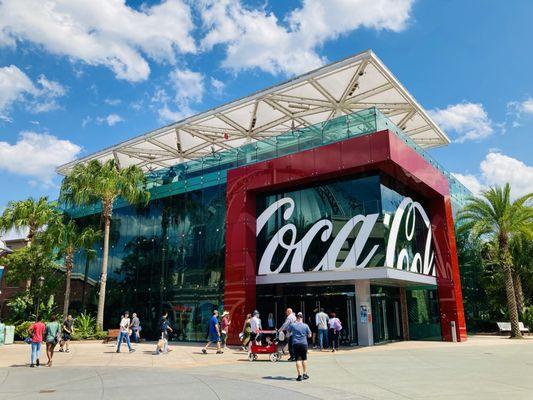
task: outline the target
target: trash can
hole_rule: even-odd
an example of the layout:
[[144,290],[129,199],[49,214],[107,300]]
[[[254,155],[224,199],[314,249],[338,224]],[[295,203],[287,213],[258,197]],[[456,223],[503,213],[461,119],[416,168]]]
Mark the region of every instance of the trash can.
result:
[[9,345],[7,344],[12,344],[14,343],[14,339],[15,327],[16,326],[8,325],[6,326],[5,327],[5,333],[4,344]]
[[4,344],[5,338],[5,325],[2,323],[0,323],[0,346]]

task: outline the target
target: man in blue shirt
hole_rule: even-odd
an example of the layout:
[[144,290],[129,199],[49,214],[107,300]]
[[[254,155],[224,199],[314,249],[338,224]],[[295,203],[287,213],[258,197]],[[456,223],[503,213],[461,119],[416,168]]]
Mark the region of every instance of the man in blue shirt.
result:
[[307,371],[308,338],[311,338],[312,333],[308,325],[303,322],[303,315],[300,311],[297,315],[297,321],[290,325],[288,330],[291,334],[294,358],[296,359],[296,365],[298,376],[296,381],[301,381],[309,378]]
[[221,343],[220,328],[218,318],[218,310],[214,310],[211,319],[210,318],[208,332],[209,336],[208,341],[206,345],[202,350],[202,354],[207,354],[207,350],[212,343],[216,343],[217,350],[215,354],[222,354],[223,352],[221,349]]

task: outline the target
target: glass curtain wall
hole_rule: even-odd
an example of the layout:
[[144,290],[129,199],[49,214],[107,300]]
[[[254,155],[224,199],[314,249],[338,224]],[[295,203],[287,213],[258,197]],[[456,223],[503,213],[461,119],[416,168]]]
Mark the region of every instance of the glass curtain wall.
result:
[[[105,315],[106,329],[118,326],[120,316],[124,311],[137,312],[140,318],[144,337],[157,337],[159,317],[163,311],[168,311],[175,333],[176,340],[196,341],[205,339],[206,325],[213,309],[222,306],[225,245],[225,185],[216,185],[199,190],[151,201],[147,208],[122,207],[115,210],[111,228]],[[87,262],[84,254],[77,255],[75,262],[75,271],[83,275],[87,269],[88,282],[84,304],[79,307],[93,312],[96,308],[97,296],[95,284],[99,279],[102,249],[97,247],[97,257]],[[100,224],[99,217],[92,216],[81,219],[82,224]]]

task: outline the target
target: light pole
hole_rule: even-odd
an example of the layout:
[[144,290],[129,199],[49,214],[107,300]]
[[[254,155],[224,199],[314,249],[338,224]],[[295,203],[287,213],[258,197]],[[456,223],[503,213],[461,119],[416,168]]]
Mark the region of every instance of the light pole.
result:
[[38,318],[39,314],[40,297],[43,285],[44,285],[45,278],[42,276],[41,275],[38,279],[39,284],[39,288],[37,296],[36,309],[36,313],[35,311],[36,316],[36,320]]

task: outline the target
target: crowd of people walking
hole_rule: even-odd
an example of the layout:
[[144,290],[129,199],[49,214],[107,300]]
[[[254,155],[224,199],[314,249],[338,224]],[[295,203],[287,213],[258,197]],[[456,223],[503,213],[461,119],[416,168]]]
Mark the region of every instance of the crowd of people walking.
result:
[[47,359],[46,367],[52,367],[55,348],[59,343],[60,347],[59,352],[69,352],[69,345],[74,328],[72,315],[68,315],[61,325],[56,316],[52,315],[49,322],[45,324],[40,316],[36,316],[36,321],[28,328],[28,336],[25,340],[30,346],[31,350],[30,361],[30,368],[38,367],[42,364],[40,363],[42,345],[44,342]]
[[[264,340],[268,346],[275,343],[281,347],[283,354],[288,350],[289,356],[288,361],[296,361],[297,381],[309,379],[307,361],[308,350],[310,346],[321,351],[325,351],[329,349],[334,352],[338,350],[340,335],[343,328],[340,320],[333,311],[328,315],[323,308],[313,310],[312,314],[308,315],[305,322],[303,312],[296,313],[290,307],[285,310],[285,319],[278,329],[273,313],[268,313],[264,330],[259,311],[255,309],[252,314],[247,314],[239,336],[241,343],[241,349],[250,353],[253,344],[260,345]],[[52,315],[49,322],[43,323],[41,317],[37,317],[35,322],[29,327],[29,336],[26,340],[31,346],[30,367],[40,367],[41,345],[45,342],[47,361],[46,366],[51,367],[53,363],[54,351],[58,343],[60,352],[70,352],[69,344],[74,332],[74,321],[70,314],[61,324],[56,316]],[[202,354],[207,354],[209,349],[214,346],[216,354],[222,354],[226,348],[227,340],[232,324],[230,313],[226,309],[220,316],[218,310],[214,310],[207,326],[208,343],[202,348]],[[116,348],[117,353],[121,353],[122,343],[126,344],[130,353],[136,351],[132,346],[132,342],[139,343],[142,329],[140,320],[137,314],[125,311],[120,320]],[[159,321],[159,336],[154,354],[158,355],[170,352],[169,337],[173,330],[168,317],[168,313],[164,312]],[[275,342],[271,340],[274,333]]]

